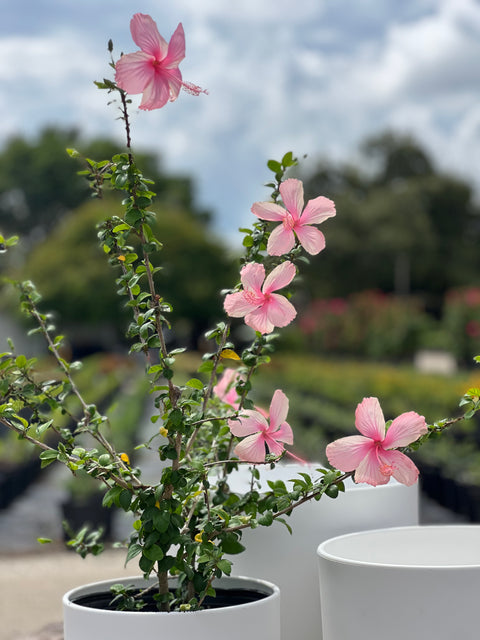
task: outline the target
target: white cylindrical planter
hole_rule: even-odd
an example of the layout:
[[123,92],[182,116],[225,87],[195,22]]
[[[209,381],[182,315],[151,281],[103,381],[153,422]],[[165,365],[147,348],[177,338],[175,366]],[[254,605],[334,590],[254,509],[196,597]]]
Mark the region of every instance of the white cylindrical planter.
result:
[[[334,500],[325,496],[318,502],[313,500],[297,508],[286,520],[293,529],[293,535],[280,523],[243,532],[242,542],[246,547],[246,552],[231,557],[234,574],[262,577],[279,585],[282,595],[282,640],[321,640],[321,616],[319,608],[319,591],[316,552],[319,543],[331,537],[350,532],[376,528],[418,524],[418,485],[407,487],[394,481],[382,486],[374,487],[349,481],[344,492]],[[280,464],[273,470],[260,469],[262,488],[268,489],[267,480],[283,480],[289,488],[288,479],[293,478],[300,472],[307,472],[313,477],[318,477],[314,470],[319,465]],[[232,491],[245,491],[248,475],[246,470],[233,474],[229,483]]]
[[480,636],[479,598],[480,588],[480,525],[441,525],[439,526],[405,527],[363,532],[337,537],[324,542],[318,547],[320,585],[323,626],[323,640],[418,640],[422,639],[443,640],[477,640]]
[[214,587],[219,588],[254,590],[262,595],[261,599],[246,603],[192,612],[150,612],[108,611],[86,607],[74,602],[78,598],[90,594],[108,591],[111,585],[118,583],[131,584],[143,588],[149,584],[142,578],[125,578],[95,583],[74,589],[65,594],[63,598],[64,622],[64,640],[131,640],[138,637],[147,640],[158,638],[194,638],[198,640],[243,640],[247,638],[262,638],[262,640],[280,640],[280,592],[277,586],[264,581],[241,577],[233,578],[227,577],[213,582]]

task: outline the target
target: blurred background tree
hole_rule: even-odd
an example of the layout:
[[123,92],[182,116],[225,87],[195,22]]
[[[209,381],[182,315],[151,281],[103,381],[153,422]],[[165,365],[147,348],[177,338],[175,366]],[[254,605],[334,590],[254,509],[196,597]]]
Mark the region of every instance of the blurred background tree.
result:
[[[480,258],[477,248],[480,234],[480,210],[471,185],[458,177],[439,171],[426,151],[412,137],[386,132],[363,142],[356,163],[335,164],[327,160],[319,161],[312,172],[303,176],[306,200],[322,194],[336,201],[337,219],[326,223],[327,249],[304,270],[303,289],[295,300],[302,322],[288,330],[291,347],[362,357],[409,358],[423,344],[435,344],[454,350],[467,363],[480,331],[476,325],[480,306],[454,294],[456,288],[477,286]],[[34,138],[12,137],[0,152],[0,232],[21,234],[24,259],[14,266],[16,275],[33,278],[44,295],[46,309],[56,310],[61,329],[74,334],[77,347],[88,338],[91,348],[108,348],[120,340],[128,320],[114,286],[115,273],[97,248],[95,224],[115,213],[119,195],[111,193],[102,200],[93,200],[85,178],[76,174],[84,167],[84,160],[68,158],[65,149],[75,146],[83,156],[101,160],[121,151],[116,142],[106,139],[83,141],[76,131],[48,127]],[[142,151],[135,153],[145,175],[155,182],[158,235],[165,244],[160,259],[165,268],[158,274],[159,291],[175,307],[172,319],[189,343],[196,345],[203,331],[222,315],[222,299],[218,292],[239,279],[232,249],[212,240],[211,214],[197,207],[192,178],[166,174],[156,154]],[[453,318],[462,341],[452,339]]]
[[[85,167],[81,159],[68,158],[66,148],[77,147],[83,156],[99,160],[109,158],[122,151],[117,142],[108,139],[82,140],[77,130],[49,127],[44,129],[32,140],[17,135],[8,140],[0,154],[0,227],[4,234],[13,233],[20,234],[26,243],[35,243],[42,239],[58,222],[65,215],[90,198],[90,190],[87,181],[76,173]],[[161,166],[160,158],[151,152],[140,152],[135,155],[146,176],[155,181],[155,189],[158,197],[164,203],[187,208],[207,221],[210,214],[195,207],[192,180],[188,177],[166,175]]]
[[[16,276],[33,279],[43,296],[44,309],[55,311],[61,331],[68,329],[78,351],[110,348],[120,341],[128,324],[128,316],[116,291],[115,270],[110,267],[96,240],[96,225],[105,218],[116,214],[119,195],[111,192],[100,200],[92,198],[86,179],[76,173],[84,167],[81,160],[67,157],[66,148],[75,147],[86,157],[98,160],[109,158],[119,151],[118,144],[108,139],[83,142],[76,132],[50,128],[42,131],[33,142],[20,137],[10,140],[0,154],[0,228],[4,234],[16,233],[22,236],[23,260],[14,269]],[[165,245],[159,260],[167,266],[157,275],[160,294],[174,307],[172,319],[184,334],[180,337],[195,343],[203,332],[221,316],[222,302],[219,291],[231,285],[238,277],[232,256],[226,247],[220,250],[212,237],[209,212],[199,209],[195,202],[193,181],[189,177],[168,175],[161,169],[159,160],[154,154],[140,152],[135,155],[143,173],[155,183],[157,219],[156,234]]]
[[306,277],[307,290],[312,298],[336,295],[345,295],[364,289],[376,289],[401,295],[422,294],[429,310],[439,314],[443,298],[448,288],[477,283],[480,263],[478,244],[480,233],[480,209],[474,198],[473,187],[460,178],[439,171],[418,142],[409,137],[388,132],[364,141],[357,165],[348,164],[337,166],[327,161],[320,162],[316,168],[305,180],[306,197],[311,198],[320,193],[335,200],[337,211],[337,222],[328,226],[327,251],[310,268]]

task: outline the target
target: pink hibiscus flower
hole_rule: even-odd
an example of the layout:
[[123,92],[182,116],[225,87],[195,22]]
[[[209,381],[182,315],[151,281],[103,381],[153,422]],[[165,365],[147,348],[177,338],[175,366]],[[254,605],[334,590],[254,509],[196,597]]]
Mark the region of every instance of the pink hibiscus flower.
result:
[[309,201],[303,210],[304,198],[303,183],[296,179],[287,179],[281,184],[279,189],[285,208],[272,202],[258,202],[253,204],[251,210],[257,217],[265,220],[282,222],[272,232],[268,240],[267,249],[269,255],[282,255],[288,253],[295,245],[295,234],[305,250],[313,256],[325,248],[325,238],[322,232],[311,225],[320,223],[336,214],[334,202],[327,198],[322,196]]
[[248,436],[235,446],[234,452],[241,460],[253,463],[263,463],[268,453],[279,456],[284,452],[284,443],[293,445],[293,433],[291,427],[286,421],[289,405],[288,397],[280,390],[276,390],[272,398],[269,413],[269,418],[254,410],[244,410],[238,419],[228,421],[229,427],[232,434],[239,437]]
[[283,327],[289,324],[296,316],[296,311],[293,305],[283,296],[272,292],[287,286],[293,280],[296,271],[293,263],[287,261],[277,266],[265,279],[265,269],[263,265],[256,263],[249,263],[241,269],[241,282],[244,290],[227,295],[224,302],[224,307],[227,314],[233,317],[245,317],[245,323],[249,326],[263,334],[272,332],[275,326]]
[[183,82],[181,73],[178,66],[185,56],[185,38],[182,23],[178,25],[169,43],[160,35],[155,21],[148,15],[138,13],[133,16],[130,24],[130,28],[133,40],[142,50],[129,54],[123,55],[116,64],[116,82],[119,87],[130,94],[143,93],[140,109],[149,110],[163,107],[167,102],[176,100],[181,88],[192,94],[197,95],[203,91],[199,86]]
[[[235,369],[227,368],[218,382],[213,388],[214,394],[224,402],[237,411],[239,407],[239,397],[236,390],[236,385],[238,381],[244,379],[242,375],[238,373]],[[268,413],[263,408],[256,406],[254,409],[266,417],[268,417]]]
[[224,402],[229,405],[234,409],[239,409],[239,398],[235,387],[238,381],[241,377],[235,369],[227,368],[218,382],[213,388],[213,393]]
[[419,472],[414,463],[403,453],[394,449],[411,444],[428,431],[425,418],[412,411],[402,414],[394,419],[387,431],[383,413],[377,397],[366,398],[357,406],[355,418],[356,428],[364,435],[341,438],[326,446],[326,455],[332,466],[344,472],[355,471],[354,481],[367,483],[374,486],[388,483],[391,476],[401,483],[409,486],[414,484],[417,480]]

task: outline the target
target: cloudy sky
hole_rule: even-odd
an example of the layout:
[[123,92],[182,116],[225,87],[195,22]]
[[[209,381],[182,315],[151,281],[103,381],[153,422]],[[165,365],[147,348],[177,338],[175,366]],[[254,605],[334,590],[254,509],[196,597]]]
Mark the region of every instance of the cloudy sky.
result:
[[43,125],[54,124],[79,127],[88,138],[102,133],[123,140],[123,134],[114,105],[107,106],[108,96],[95,88],[92,81],[109,75],[106,42],[112,37],[115,56],[136,50],[129,31],[129,21],[134,12],[150,13],[167,41],[180,20],[186,32],[187,54],[181,66],[184,79],[207,88],[210,95],[195,97],[182,93],[178,101],[158,111],[139,112],[137,96],[132,111],[134,145],[160,153],[168,170],[190,173],[195,179],[200,203],[214,211],[216,228],[232,237],[238,227],[251,222],[250,204],[267,196],[265,160],[291,150],[298,156],[308,155],[304,167],[309,170],[322,155],[339,161],[353,158],[359,143],[368,135],[390,128],[414,134],[432,154],[438,166],[475,181],[480,191],[480,0],[178,0],[163,3],[158,0],[4,0],[0,25],[0,145],[12,134],[34,135]]

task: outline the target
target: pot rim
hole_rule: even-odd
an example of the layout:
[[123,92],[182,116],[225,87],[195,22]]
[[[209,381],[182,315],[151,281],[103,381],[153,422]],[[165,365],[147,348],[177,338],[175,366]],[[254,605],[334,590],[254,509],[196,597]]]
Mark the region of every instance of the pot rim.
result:
[[249,588],[257,588],[268,595],[258,600],[246,603],[190,612],[172,611],[174,612],[111,611],[100,609],[94,609],[77,604],[72,600],[76,597],[89,594],[107,589],[114,584],[136,584],[141,583],[145,585],[151,582],[155,582],[155,578],[150,577],[147,581],[143,576],[136,575],[88,583],[71,589],[63,595],[62,602],[64,607],[76,611],[89,611],[104,615],[117,616],[121,615],[126,616],[139,615],[143,617],[150,616],[166,615],[170,617],[192,614],[205,616],[214,615],[232,609],[250,608],[260,606],[267,601],[280,597],[280,588],[275,584],[265,580],[243,576],[224,576],[214,580],[214,585],[224,582],[240,587]]
[[[454,524],[420,525],[393,527],[355,532],[338,536],[325,540],[318,546],[317,551],[320,561],[324,560],[335,563],[360,567],[366,567],[374,569],[398,569],[410,571],[440,571],[465,570],[480,569],[480,554],[474,562],[468,563],[438,563],[389,562],[378,560],[360,560],[352,557],[347,553],[336,551],[335,547],[345,541],[362,538],[372,537],[372,544],[377,536],[392,536],[392,542],[399,533],[405,532],[420,536],[422,541],[427,540],[437,532],[441,531],[442,535],[456,532],[473,534],[478,534],[480,544],[480,524]],[[333,546],[334,550],[328,550]]]

